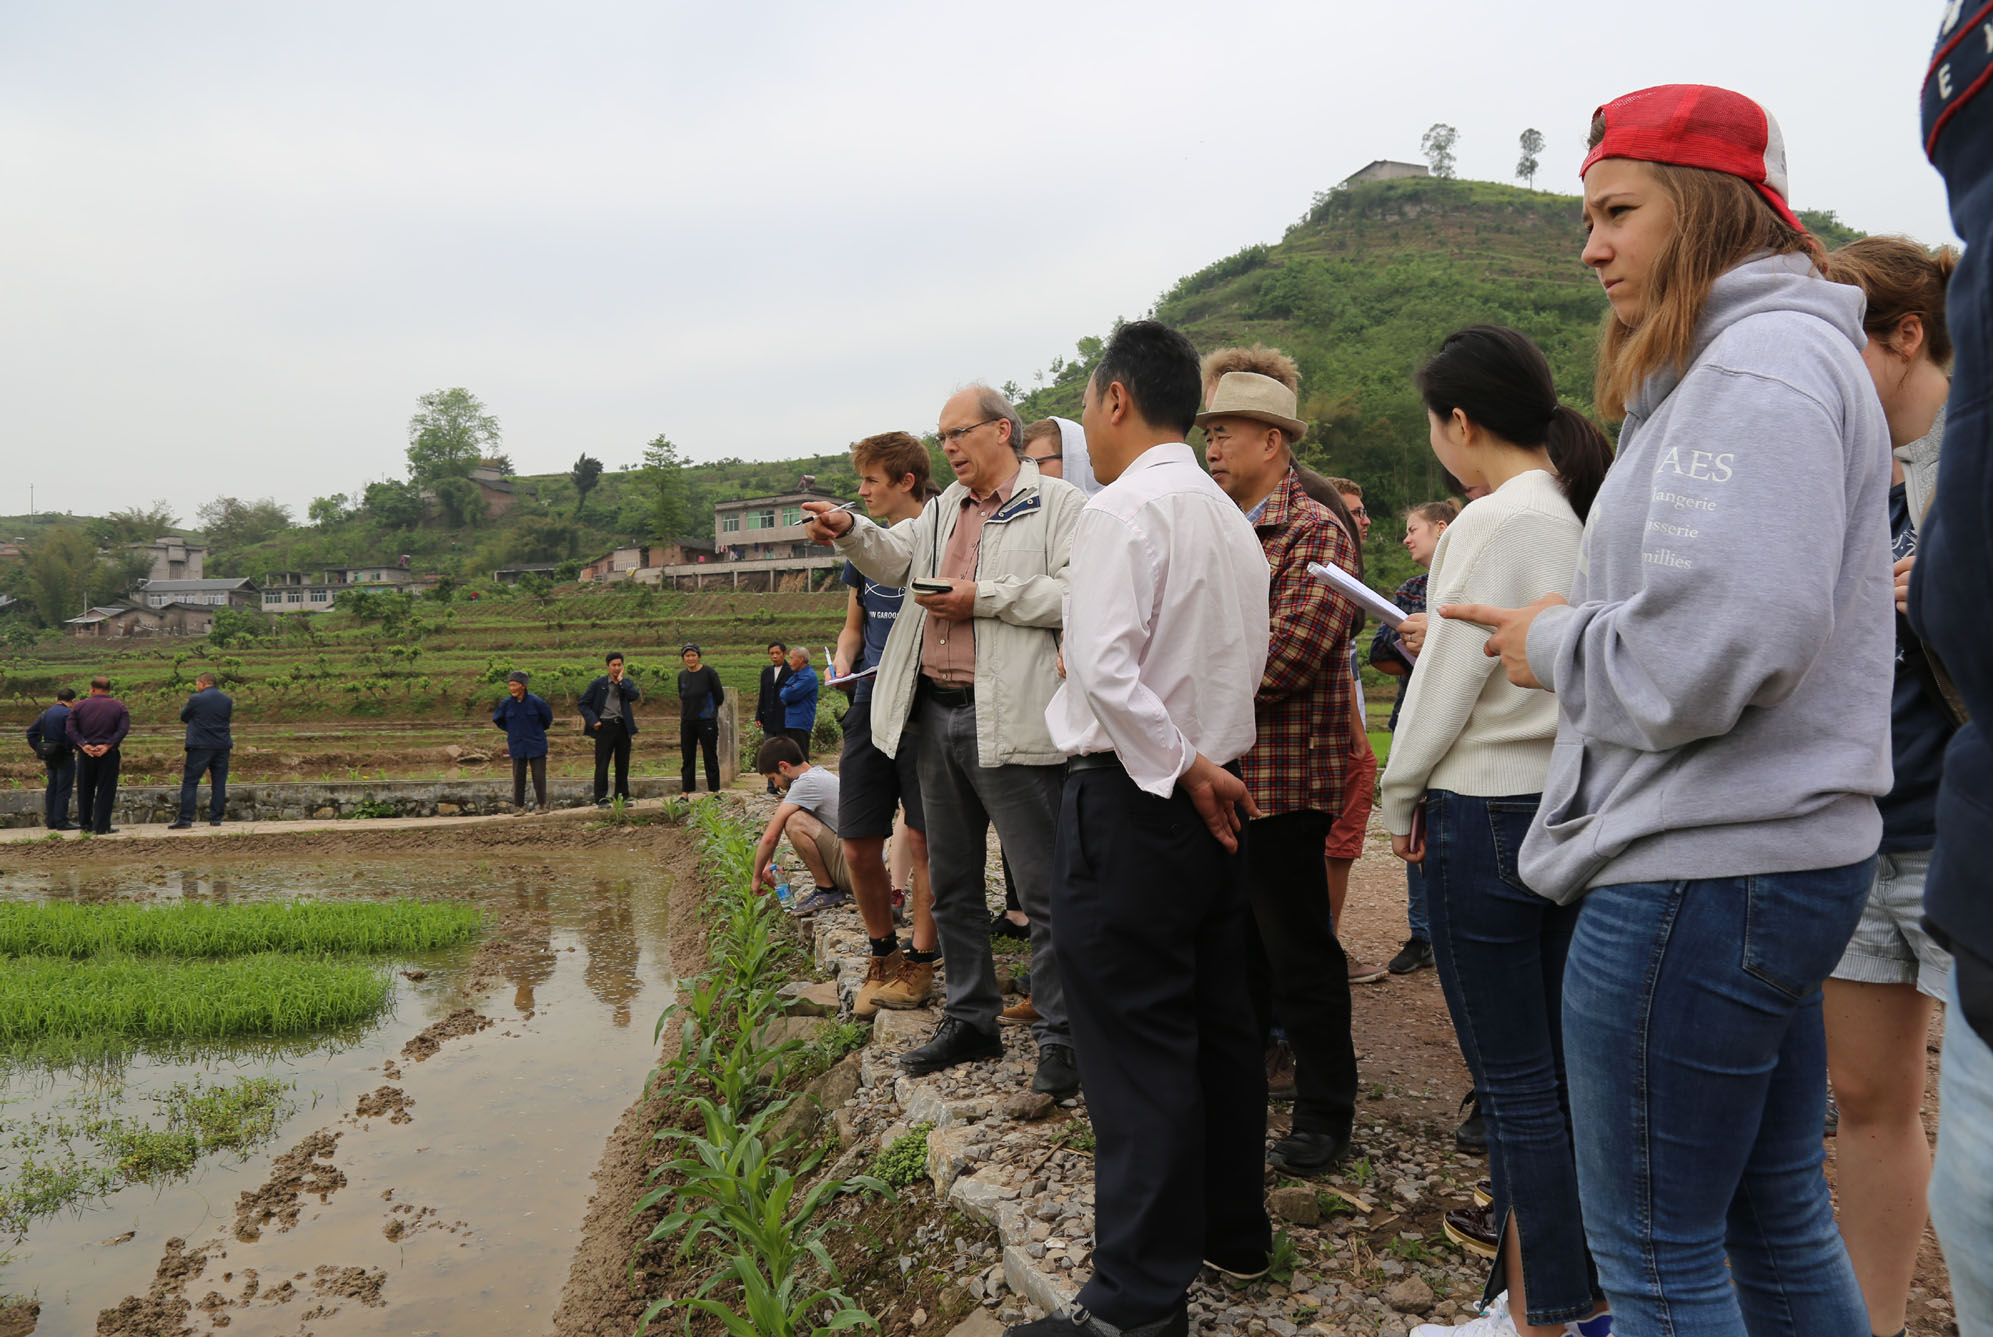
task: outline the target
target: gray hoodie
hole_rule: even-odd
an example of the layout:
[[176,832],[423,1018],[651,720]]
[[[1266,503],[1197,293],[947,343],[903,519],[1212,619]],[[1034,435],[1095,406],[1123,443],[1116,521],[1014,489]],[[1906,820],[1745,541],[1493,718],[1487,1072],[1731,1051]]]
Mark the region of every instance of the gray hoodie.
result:
[[1617,458],[1589,515],[1568,606],[1546,609],[1529,630],[1530,669],[1559,698],[1559,725],[1539,813],[1520,851],[1520,872],[1537,892],[1565,904],[1596,886],[1834,868],[1873,856],[1882,831],[1874,797],[1889,791],[1893,628],[1888,517],[1889,437],[1878,398],[1861,358],[1863,293],[1817,278],[1803,257],[1759,256],[1715,281],[1688,369],[1652,375],[1629,408]]

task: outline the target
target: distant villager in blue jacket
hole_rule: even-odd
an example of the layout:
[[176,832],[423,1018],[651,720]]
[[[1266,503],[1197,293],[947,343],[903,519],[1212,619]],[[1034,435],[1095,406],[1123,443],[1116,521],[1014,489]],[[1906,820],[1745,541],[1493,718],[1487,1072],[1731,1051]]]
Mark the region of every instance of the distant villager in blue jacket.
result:
[[196,690],[184,706],[179,718],[186,724],[185,755],[178,814],[170,830],[192,829],[200,781],[204,773],[210,777],[209,824],[221,826],[224,816],[231,744],[232,699],[219,689],[216,675],[204,672],[196,678]]
[[520,815],[527,813],[525,801],[525,781],[529,768],[533,779],[538,812],[548,812],[546,765],[548,750],[547,729],[552,723],[552,709],[544,699],[527,691],[528,674],[515,670],[507,678],[507,696],[497,703],[492,716],[493,725],[505,730],[512,767],[514,805]]
[[788,658],[790,674],[778,690],[783,706],[783,734],[796,741],[806,761],[810,755],[810,740],[814,730],[820,686],[818,675],[810,664],[810,656],[806,647],[798,645],[790,650]]
[[56,701],[31,723],[26,732],[26,738],[31,748],[43,763],[47,774],[44,809],[46,830],[74,830],[69,818],[69,808],[77,768],[76,752],[66,735],[70,706],[76,695],[73,689],[65,687],[56,692]]

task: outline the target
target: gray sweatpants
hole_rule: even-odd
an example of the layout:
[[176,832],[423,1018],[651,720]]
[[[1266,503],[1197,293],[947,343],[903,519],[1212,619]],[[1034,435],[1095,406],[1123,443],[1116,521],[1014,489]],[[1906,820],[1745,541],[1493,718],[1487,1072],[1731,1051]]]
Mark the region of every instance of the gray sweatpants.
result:
[[974,706],[948,707],[929,700],[917,703],[918,734],[903,735],[900,747],[917,745],[935,921],[944,957],[947,1015],[994,1033],[1001,1004],[989,941],[990,910],[985,898],[987,834],[992,821],[1010,863],[1020,901],[1031,922],[1031,1000],[1041,1019],[1033,1028],[1039,1042],[1072,1045],[1053,942],[1050,893],[1063,767],[1015,765],[985,768],[978,763]]

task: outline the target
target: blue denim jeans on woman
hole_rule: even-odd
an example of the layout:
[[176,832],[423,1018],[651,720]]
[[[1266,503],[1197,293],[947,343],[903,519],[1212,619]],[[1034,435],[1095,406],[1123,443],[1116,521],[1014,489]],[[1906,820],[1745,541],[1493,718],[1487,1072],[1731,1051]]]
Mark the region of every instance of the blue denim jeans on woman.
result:
[[1868,1332],[1866,1309],[1836,1225],[1822,1168],[1826,1070],[1820,984],[1837,962],[1862,913],[1875,866],[1873,859],[1840,868],[1752,877],[1609,886],[1591,890],[1582,900],[1565,980],[1564,1030],[1580,1186],[1588,1237],[1619,1333],[1632,1337],[1772,1336],[1855,1337]]
[[[1425,903],[1435,964],[1487,1126],[1494,1205],[1498,1220],[1514,1219],[1521,1236],[1526,1318],[1537,1325],[1590,1317],[1599,1291],[1586,1243],[1565,1087],[1561,1025],[1565,962],[1579,909],[1555,904],[1533,893],[1517,874],[1516,854],[1537,810],[1540,795],[1489,798],[1431,789],[1426,797]],[[1489,1291],[1503,1289],[1499,1260]]]

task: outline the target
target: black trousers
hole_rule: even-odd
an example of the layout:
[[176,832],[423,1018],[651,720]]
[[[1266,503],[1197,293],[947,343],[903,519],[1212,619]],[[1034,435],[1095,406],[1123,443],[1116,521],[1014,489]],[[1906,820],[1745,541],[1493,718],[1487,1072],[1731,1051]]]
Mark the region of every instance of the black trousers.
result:
[[525,803],[525,785],[529,768],[533,783],[537,806],[543,808],[547,807],[547,757],[543,754],[534,758],[511,758],[514,801],[514,806],[523,807]]
[[810,758],[813,729],[804,727],[785,728],[780,732],[796,743],[806,761]]
[[1117,767],[1069,773],[1062,789],[1051,902],[1058,958],[1076,1054],[1096,1135],[1094,1275],[1078,1296],[1081,1303],[1115,1327],[1138,1326],[1165,1316],[1181,1301],[1205,1258],[1258,1267],[1272,1241],[1262,1193],[1267,1084],[1245,984],[1251,929],[1240,860],[1216,843],[1186,796],[1161,799],[1142,791]]
[[209,776],[211,784],[209,818],[210,822],[221,822],[224,817],[230,754],[230,749],[186,749],[177,821],[191,824],[196,814],[199,782],[204,775]]
[[78,750],[77,755],[77,808],[78,824],[100,834],[110,831],[121,760],[121,749],[114,747],[100,757],[94,757]]
[[1333,820],[1328,813],[1302,810],[1248,822],[1244,834],[1247,894],[1256,925],[1248,981],[1262,1050],[1276,1012],[1294,1051],[1296,1091],[1293,1124],[1295,1132],[1326,1133],[1347,1139],[1351,1131],[1358,1076],[1352,1033],[1352,1008],[1346,956],[1334,933],[1322,849]]
[[698,753],[702,752],[709,791],[717,792],[720,788],[720,776],[717,750],[718,718],[706,718],[681,721],[681,751],[682,755],[681,780],[683,792],[689,794],[697,791],[696,763]]
[[627,800],[629,796],[628,777],[632,739],[620,720],[603,719],[595,733],[593,794],[597,803],[609,796],[609,767],[613,757],[615,777],[614,794]]
[[69,816],[71,800],[76,778],[78,753],[66,749],[59,758],[43,761],[48,778],[45,790],[45,827],[49,829],[68,829],[71,825]]

